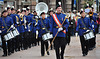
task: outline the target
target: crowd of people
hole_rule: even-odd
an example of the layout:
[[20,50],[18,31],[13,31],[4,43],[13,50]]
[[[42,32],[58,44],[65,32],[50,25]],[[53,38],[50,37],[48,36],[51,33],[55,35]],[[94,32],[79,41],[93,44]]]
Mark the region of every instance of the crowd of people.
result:
[[[51,35],[52,33],[54,38],[57,32],[59,32],[56,37],[53,45],[52,43],[50,48],[51,50],[55,49],[56,54],[56,58],[59,59],[64,59],[64,51],[67,44],[70,45],[71,38],[69,37],[74,36],[78,36],[79,34],[81,44],[82,52],[83,56],[86,56],[88,53],[88,51],[93,50],[95,48],[96,48],[96,34],[99,33],[100,33],[100,14],[96,12],[94,12],[94,8],[93,7],[89,7],[89,5],[87,5],[86,9],[81,9],[80,11],[74,10],[72,12],[70,11],[66,13],[64,13],[62,12],[62,8],[60,4],[56,6],[56,11],[55,11],[51,8],[48,13],[48,16],[46,17],[47,14],[44,12],[41,13],[40,16],[38,16],[36,11],[30,12],[30,8],[29,7],[25,8],[22,8],[22,10],[18,9],[19,10],[15,10],[14,6],[7,6],[3,12],[1,13],[0,22],[0,32],[2,44],[3,53],[5,53],[1,56],[5,56],[9,55],[9,56],[15,52],[17,52],[21,50],[26,50],[32,47],[39,45],[39,41],[41,41],[41,56],[44,56],[45,54],[45,48],[46,46],[47,55],[50,55],[49,50],[48,52],[49,42],[50,40],[50,44],[51,43],[53,39],[48,40],[44,41],[42,37],[42,35],[48,32],[50,32]],[[4,37],[7,33],[15,29],[16,29],[17,29],[20,34],[17,36],[11,39],[6,41]],[[84,35],[83,33],[90,30],[92,30],[95,36],[95,37],[90,39],[91,40],[85,40]],[[59,49],[59,48],[61,48],[61,53]],[[11,28],[10,30],[8,29]]]

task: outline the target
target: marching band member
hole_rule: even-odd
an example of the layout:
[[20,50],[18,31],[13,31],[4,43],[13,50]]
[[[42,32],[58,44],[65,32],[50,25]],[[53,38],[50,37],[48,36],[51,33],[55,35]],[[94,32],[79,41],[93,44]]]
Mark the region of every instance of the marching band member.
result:
[[33,14],[31,14],[30,9],[30,7],[25,8],[27,9],[28,13],[28,15],[33,16]]
[[[38,46],[39,44],[39,42],[41,38],[40,39],[41,35],[39,34],[38,36],[40,37],[36,38],[36,33],[35,35],[36,31],[36,27],[38,23],[39,17],[40,16],[38,16],[36,11],[34,11],[33,14],[35,16],[32,17],[34,21],[35,19],[36,23],[33,27],[33,36],[34,34],[33,39],[32,45],[34,46],[36,46],[38,42]],[[40,34],[40,31],[39,32]],[[33,44],[34,42],[34,45]]]
[[25,13],[26,15],[26,8],[22,8],[22,12],[23,16],[21,22],[21,23],[23,26],[23,30],[24,30],[22,42],[23,42],[23,50],[27,50],[28,46],[27,48],[27,42],[28,36],[27,38],[28,32],[28,28],[26,22],[27,24]]
[[26,16],[27,16],[28,28],[29,35],[28,44],[29,48],[31,48],[32,38],[33,40],[32,36],[33,38],[33,33],[32,33],[35,22],[35,20],[31,18],[34,17],[30,15],[29,10],[26,10],[26,14],[27,12]]
[[[14,15],[11,10],[11,6],[9,4],[7,7],[8,16],[11,17],[13,22],[14,22],[14,18],[15,20]],[[10,39],[12,48],[11,49],[11,53],[14,53],[14,37],[11,41]]]
[[[19,16],[16,14],[16,9],[15,11],[14,6],[11,6],[11,16],[13,20],[14,24],[14,26],[18,29],[17,23],[15,22],[18,20],[15,18]],[[12,43],[13,47],[16,52],[18,51],[19,44],[19,40],[18,37],[15,37],[12,41]]]
[[[46,15],[45,15],[45,12],[42,12],[41,15],[42,18],[38,21],[38,24],[36,28],[36,36],[38,36],[38,30],[40,30],[40,33],[39,34],[43,35],[43,34],[47,33],[46,28],[47,28],[48,31],[50,31],[51,25],[50,25],[50,20],[47,19],[47,18],[45,18]],[[49,51],[47,51],[48,48],[48,41],[44,41],[41,36],[41,56],[44,56],[45,53],[45,47],[46,47],[47,54],[49,55]],[[45,27],[47,27],[45,28]],[[43,25],[44,24],[44,25]]]
[[[4,56],[11,55],[11,47],[12,49],[11,44],[11,40],[9,40],[7,41],[7,45],[6,47],[6,42],[4,38],[4,35],[6,35],[7,31],[9,28],[13,28],[12,24],[13,26],[13,22],[12,18],[11,18],[8,16],[6,15],[8,14],[6,10],[5,9],[2,13],[2,18],[0,18],[0,31],[2,39],[2,43],[3,53],[5,53],[1,56]],[[8,53],[7,50],[7,46],[8,48]]]
[[[95,38],[93,38],[91,40],[89,40],[89,44],[90,46],[89,46],[89,50],[93,50],[96,46],[95,46],[96,45],[96,29],[97,29],[97,23],[96,20],[97,18],[96,18],[96,15],[94,14],[94,12],[93,12],[93,8],[91,10],[92,13],[90,14],[90,21],[92,25],[93,31],[94,32]],[[92,14],[92,15],[91,15]]]
[[[49,10],[49,14],[48,19],[50,20],[50,24],[51,24],[51,20],[52,16],[54,13],[53,9],[52,8]],[[53,50],[53,43],[51,46],[51,50]],[[52,41],[52,39],[50,39],[50,44]]]
[[[68,20],[64,17],[67,15],[61,13],[62,9],[60,1],[56,8],[56,12],[58,13],[53,14],[53,16],[51,20],[52,30],[51,31],[53,34],[54,37],[58,31],[59,32],[56,38],[55,37],[54,46],[56,54],[56,58],[59,59],[64,59],[64,52],[66,45],[66,38],[65,40],[66,34],[66,29],[68,28],[69,24]],[[64,23],[62,26],[61,24],[64,22]],[[61,47],[61,51],[60,53],[60,49]]]
[[[85,40],[84,36],[83,36],[83,34],[85,32],[88,31],[85,27],[85,25],[86,25],[86,26],[88,29],[92,29],[91,22],[90,22],[90,18],[87,18],[84,11],[83,11],[80,12],[81,15],[81,18],[80,19],[78,19],[78,21],[77,21],[77,27],[76,27],[76,31],[77,33],[75,34],[77,36],[79,34],[80,37],[81,47],[82,48],[82,54],[83,54],[83,56],[86,56],[88,54],[88,49],[89,49],[89,41],[88,40]],[[85,23],[83,24],[83,23]],[[84,24],[86,24],[84,25]]]

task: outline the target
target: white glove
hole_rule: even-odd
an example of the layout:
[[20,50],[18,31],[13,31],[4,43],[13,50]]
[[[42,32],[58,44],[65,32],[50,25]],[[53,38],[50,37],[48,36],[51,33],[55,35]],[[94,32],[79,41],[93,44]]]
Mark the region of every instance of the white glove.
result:
[[87,32],[91,31],[89,30],[85,31]]
[[35,16],[36,19],[38,19],[38,16]]
[[27,22],[25,19],[24,23],[26,24]]
[[16,23],[19,24],[19,22]]
[[61,26],[59,29],[58,27],[58,32],[62,31],[63,29]]
[[30,26],[31,24],[32,23],[27,24]]
[[78,33],[75,33],[76,38],[78,35]]
[[11,28],[14,28],[13,24],[12,26],[11,24]]
[[1,33],[2,33],[1,29],[0,32]]
[[36,40],[38,37],[38,30],[36,30]]
[[36,27],[38,23],[36,21],[35,25]]

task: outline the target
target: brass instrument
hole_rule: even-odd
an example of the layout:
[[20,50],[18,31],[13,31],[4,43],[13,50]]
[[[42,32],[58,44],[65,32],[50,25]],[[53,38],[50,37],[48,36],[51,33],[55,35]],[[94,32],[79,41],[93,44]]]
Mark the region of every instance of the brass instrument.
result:
[[21,21],[23,21],[23,14],[20,14]]
[[19,19],[16,15],[16,21],[18,25],[19,23]]
[[26,17],[24,17],[24,23],[25,29],[27,29],[26,24],[27,20],[26,22]]

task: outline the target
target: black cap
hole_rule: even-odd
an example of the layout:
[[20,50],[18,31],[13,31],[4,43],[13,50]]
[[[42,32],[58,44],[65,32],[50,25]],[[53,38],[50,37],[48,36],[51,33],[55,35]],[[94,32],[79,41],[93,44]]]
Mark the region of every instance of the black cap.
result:
[[58,2],[57,7],[56,5],[56,9],[59,7],[61,7],[61,2]]
[[27,7],[26,10],[29,11],[30,9],[30,7]]
[[36,13],[36,11],[33,11],[33,13]]
[[9,7],[7,7],[7,10],[12,9]]
[[45,12],[43,12],[39,15],[41,15],[45,14]]
[[81,11],[80,14],[81,14],[85,11]]

